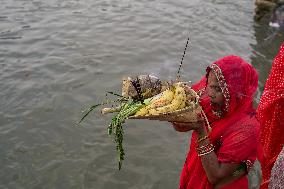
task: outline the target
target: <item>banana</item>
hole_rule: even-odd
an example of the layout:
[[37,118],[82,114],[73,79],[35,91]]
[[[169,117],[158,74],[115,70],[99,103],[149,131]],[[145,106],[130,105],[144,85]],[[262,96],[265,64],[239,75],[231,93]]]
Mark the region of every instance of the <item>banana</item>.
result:
[[187,96],[185,88],[183,83],[175,83],[172,87],[153,97],[145,100],[146,104],[145,102],[146,105],[137,112],[136,112],[135,116],[160,115],[158,114],[160,114],[168,112],[172,112],[183,108],[186,106]]
[[136,112],[135,116],[145,116],[146,114],[150,114],[149,111],[149,110],[164,106],[168,104],[170,104],[174,97],[174,91],[168,89],[151,98],[144,100],[144,102],[146,105],[137,112]]
[[182,109],[186,107],[186,100],[182,100],[182,101],[178,109]]
[[186,94],[184,88],[180,85],[176,85],[175,88],[175,92],[174,97],[170,104],[165,105],[165,106],[154,108],[149,110],[149,114],[152,115],[157,115],[162,113],[171,112],[185,107],[186,98]]
[[168,104],[170,104],[173,99],[175,94],[173,90],[168,89],[159,94],[153,97],[153,98],[150,102],[150,109],[154,109],[155,108],[164,106]]
[[146,106],[142,108],[137,112],[136,111],[135,116],[144,116],[149,113],[149,111],[147,107],[148,106]]

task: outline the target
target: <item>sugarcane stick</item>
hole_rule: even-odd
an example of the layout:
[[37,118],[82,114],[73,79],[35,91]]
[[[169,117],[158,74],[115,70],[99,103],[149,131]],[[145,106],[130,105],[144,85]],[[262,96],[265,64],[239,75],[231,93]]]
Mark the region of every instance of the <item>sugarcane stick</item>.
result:
[[120,111],[122,107],[120,106],[116,106],[118,107],[107,108],[103,108],[101,111],[102,114],[104,114],[118,112]]

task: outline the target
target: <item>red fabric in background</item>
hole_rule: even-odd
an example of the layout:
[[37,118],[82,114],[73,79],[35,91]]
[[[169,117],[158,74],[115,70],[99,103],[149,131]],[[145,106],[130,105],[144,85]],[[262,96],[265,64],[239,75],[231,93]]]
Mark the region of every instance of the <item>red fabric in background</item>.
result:
[[275,58],[268,78],[266,82],[264,90],[262,95],[260,101],[257,111],[257,115],[261,125],[261,143],[263,147],[263,157],[260,162],[262,169],[263,182],[261,186],[262,189],[267,189],[270,177],[272,167],[278,155],[282,149],[284,142],[284,44],[282,44],[280,48],[279,52]]
[[[255,161],[257,154],[257,144],[259,136],[259,124],[255,117],[255,112],[252,106],[253,97],[258,85],[258,75],[254,68],[239,57],[235,56],[227,56],[213,63],[217,65],[221,70],[225,79],[230,95],[229,111],[220,119],[212,113],[210,105],[210,100],[205,89],[204,95],[202,97],[201,104],[208,118],[211,123],[212,131],[209,135],[210,140],[215,147],[215,152],[217,155],[219,162],[228,163],[235,163],[239,164],[246,160]],[[195,149],[196,145],[196,133],[193,132],[191,141],[191,145],[180,178],[180,189],[211,189],[213,187],[208,180],[200,159],[197,154]],[[248,179],[244,176],[222,188],[226,188],[235,189],[233,188],[243,189],[248,188]],[[206,88],[206,77],[204,76],[197,84],[193,86],[193,89],[197,91]]]

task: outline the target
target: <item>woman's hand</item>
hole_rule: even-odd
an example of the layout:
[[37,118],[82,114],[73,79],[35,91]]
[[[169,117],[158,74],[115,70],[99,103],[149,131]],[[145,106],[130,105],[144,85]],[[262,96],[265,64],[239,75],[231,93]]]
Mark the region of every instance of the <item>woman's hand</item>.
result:
[[202,134],[205,130],[205,122],[202,120],[201,120],[197,122],[171,122],[175,130],[181,132],[186,132],[191,130],[195,130],[198,133]]
[[176,131],[181,132],[187,132],[191,130],[192,130],[192,128],[188,126],[188,123],[178,122],[172,122],[171,121],[172,125]]

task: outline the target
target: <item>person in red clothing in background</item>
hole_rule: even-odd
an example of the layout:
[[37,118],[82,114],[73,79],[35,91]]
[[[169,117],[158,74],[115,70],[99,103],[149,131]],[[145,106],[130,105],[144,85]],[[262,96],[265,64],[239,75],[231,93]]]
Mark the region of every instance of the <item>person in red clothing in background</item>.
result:
[[[283,147],[284,141],[284,44],[282,44],[279,51],[278,55],[274,59],[274,61],[262,95],[257,110],[257,116],[259,120],[261,127],[261,142],[262,146],[263,156],[260,160],[263,180],[261,185],[261,189],[267,189],[270,181],[270,176],[273,165]],[[284,182],[282,181],[283,185],[281,186],[284,187]],[[284,173],[282,171],[282,178]]]
[[209,121],[212,131],[208,130],[203,120],[197,123],[182,122],[173,122],[173,126],[176,131],[185,132],[193,130],[188,154],[181,173],[179,189],[211,189],[215,188],[230,189],[244,189],[248,188],[248,183],[247,174],[256,159],[259,140],[259,123],[256,118],[256,113],[253,107],[253,102],[254,94],[258,86],[258,74],[254,68],[240,57],[232,55],[222,58],[211,64],[206,70],[206,75],[196,84],[191,87],[200,95],[201,99],[200,103]]

